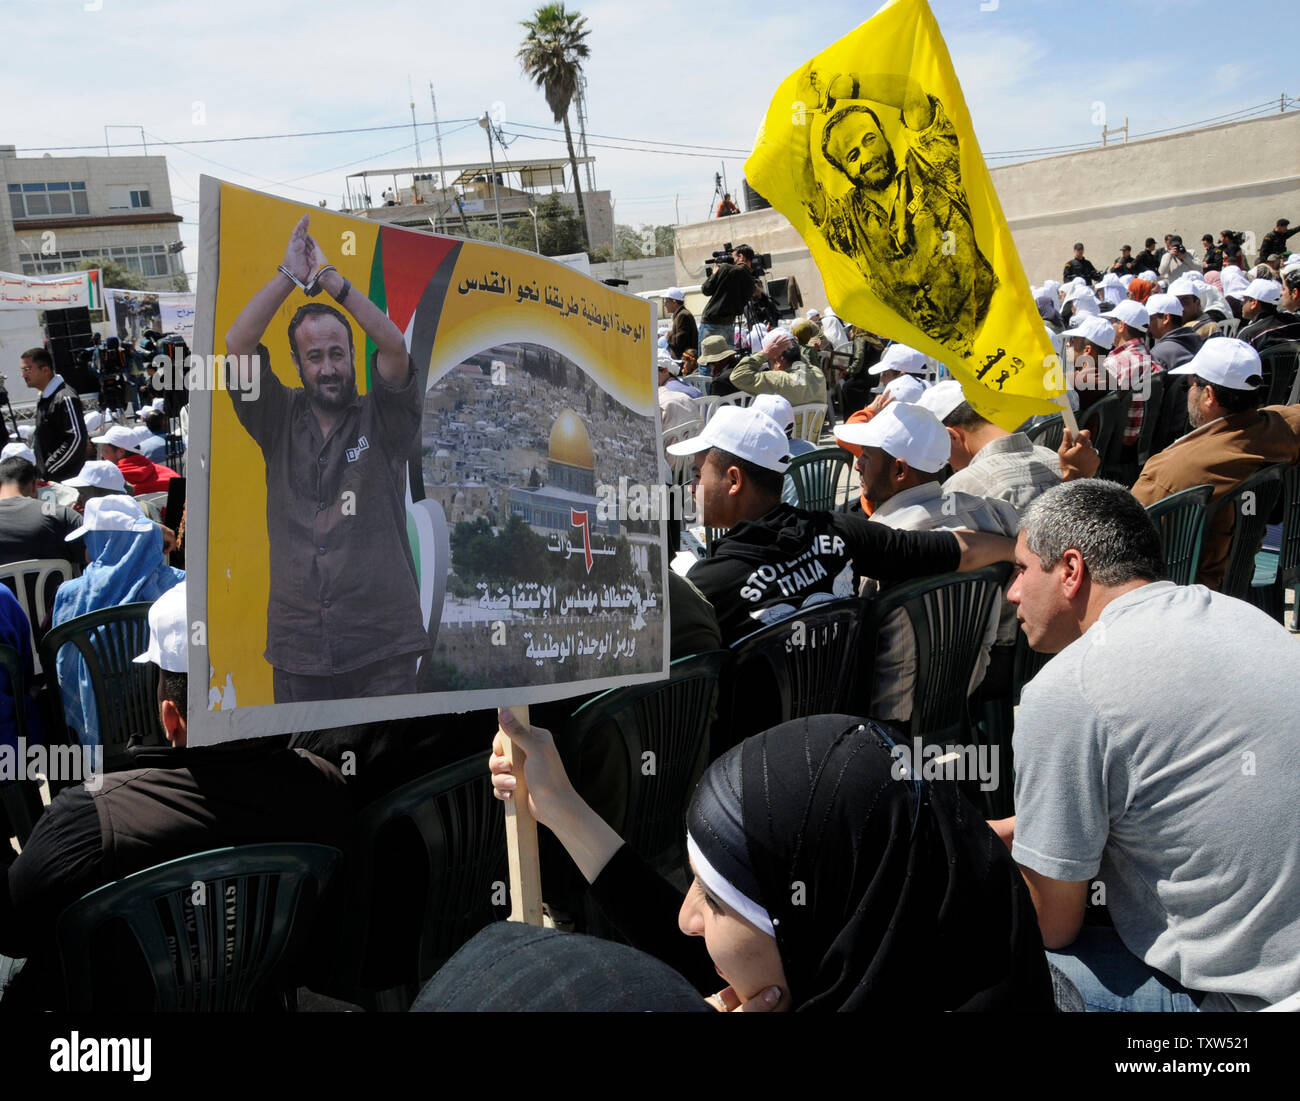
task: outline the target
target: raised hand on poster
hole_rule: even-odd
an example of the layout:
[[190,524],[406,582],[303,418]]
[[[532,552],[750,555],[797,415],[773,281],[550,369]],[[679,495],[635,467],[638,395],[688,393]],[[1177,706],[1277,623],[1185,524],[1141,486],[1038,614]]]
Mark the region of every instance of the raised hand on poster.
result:
[[292,230],[286,248],[283,265],[292,278],[301,286],[305,286],[314,270],[312,247],[313,243],[308,234],[309,216],[304,214]]

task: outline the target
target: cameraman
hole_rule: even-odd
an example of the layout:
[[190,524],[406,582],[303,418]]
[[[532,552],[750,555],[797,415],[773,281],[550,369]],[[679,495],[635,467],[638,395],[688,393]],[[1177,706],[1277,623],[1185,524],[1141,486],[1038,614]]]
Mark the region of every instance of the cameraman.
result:
[[701,350],[706,338],[711,335],[721,335],[734,346],[734,327],[736,318],[752,298],[755,280],[752,271],[755,252],[750,246],[742,244],[733,249],[732,263],[720,262],[702,286],[702,292],[710,297],[701,314],[699,333]]
[[1181,236],[1174,235],[1170,239],[1168,251],[1161,258],[1158,273],[1161,279],[1170,284],[1181,275],[1191,272],[1200,272],[1202,267],[1195,257],[1185,249]]

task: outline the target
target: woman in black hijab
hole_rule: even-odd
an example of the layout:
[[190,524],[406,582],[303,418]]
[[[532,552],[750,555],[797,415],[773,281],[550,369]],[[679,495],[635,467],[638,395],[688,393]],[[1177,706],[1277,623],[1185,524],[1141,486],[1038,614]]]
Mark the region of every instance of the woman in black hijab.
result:
[[[503,727],[525,752],[530,798],[538,820],[552,828],[592,884],[592,894],[632,944],[662,959],[704,989],[715,988],[695,941],[669,935],[673,907],[682,932],[704,937],[715,970],[729,985],[711,1000],[720,1008],[766,1008],[761,995],[779,987],[778,1010],[1052,1010],[1052,988],[1031,899],[1009,852],[951,783],[917,781],[882,727],[847,716],[821,716],[789,722],[746,740],[713,762],[698,786],[688,812],[688,849],[696,879],[685,899],[646,867],[571,789],[546,731],[527,730],[503,714]],[[495,751],[490,763],[498,795],[507,798],[515,783],[502,754]]]

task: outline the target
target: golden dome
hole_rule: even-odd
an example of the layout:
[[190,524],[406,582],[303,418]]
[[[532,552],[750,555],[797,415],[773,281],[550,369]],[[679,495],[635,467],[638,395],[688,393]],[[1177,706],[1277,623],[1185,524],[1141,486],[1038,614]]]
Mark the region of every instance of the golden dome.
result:
[[588,470],[594,470],[594,454],[587,429],[576,412],[570,409],[564,409],[554,422],[549,439],[549,460]]

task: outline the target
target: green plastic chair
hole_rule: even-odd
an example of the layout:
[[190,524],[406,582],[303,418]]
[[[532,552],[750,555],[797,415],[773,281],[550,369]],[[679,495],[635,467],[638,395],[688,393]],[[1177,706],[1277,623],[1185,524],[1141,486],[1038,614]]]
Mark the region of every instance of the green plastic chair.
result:
[[[730,654],[725,650],[713,650],[672,661],[668,680],[614,689],[600,694],[578,708],[563,732],[557,732],[557,745],[580,794],[593,803],[598,798],[612,810],[607,820],[633,850],[667,878],[681,883],[685,877],[684,821],[687,803],[707,763],[710,729],[721,671]],[[611,799],[609,788],[626,797]],[[593,791],[591,784],[600,784],[604,791]]]
[[[7,818],[7,827],[0,830],[0,844],[6,843],[11,829],[21,844],[25,845],[37,821],[44,810],[38,782],[30,779],[0,780],[0,824]],[[0,644],[0,672],[5,675],[6,692],[14,706],[16,736],[25,743],[30,742],[25,703],[28,693],[28,683],[23,661],[18,650],[12,646]]]
[[986,628],[994,609],[1002,600],[1011,572],[1011,563],[998,563],[978,570],[940,575],[895,585],[885,590],[871,602],[863,632],[860,683],[868,694],[874,682],[876,643],[882,627],[895,610],[902,609],[911,624],[916,640],[917,662],[910,735],[934,742],[963,742],[971,736],[968,703],[969,686],[983,646]]
[[1146,512],[1159,533],[1165,563],[1166,577],[1177,584],[1188,585],[1194,582],[1199,566],[1209,502],[1214,488],[1209,485],[1200,485],[1171,495],[1146,507]]
[[1300,368],[1300,342],[1290,341],[1270,346],[1260,354],[1262,374],[1268,387],[1268,393],[1264,405],[1276,405],[1287,399],[1291,392]]
[[1240,483],[1227,495],[1209,509],[1206,522],[1206,534],[1208,538],[1218,512],[1231,508],[1235,512],[1227,568],[1220,591],[1227,595],[1248,601],[1255,572],[1255,558],[1262,544],[1269,517],[1282,492],[1282,473],[1288,464],[1275,464],[1264,468]]
[[841,507],[847,498],[854,458],[846,449],[835,446],[820,449],[793,458],[785,474],[794,484],[800,508],[812,511],[831,511]]
[[1048,448],[1053,451],[1057,451],[1063,441],[1065,428],[1064,416],[1058,413],[1052,415],[1025,431],[1032,443]]
[[[177,859],[141,871],[90,892],[66,908],[57,920],[56,931],[70,1011],[88,1011],[96,1006],[96,970],[119,953],[109,952],[100,935],[110,926],[124,927],[147,961],[155,989],[154,1011],[242,1012],[265,1006],[270,998],[281,1000],[285,1008],[293,1008],[294,966],[313,922],[317,901],[342,855],[335,847],[301,843],[275,843],[224,848]],[[100,1002],[112,999],[113,991],[98,990]]]
[[1148,374],[1149,393],[1144,403],[1142,423],[1137,444],[1137,463],[1139,468],[1144,465],[1154,450],[1153,446],[1160,417],[1163,407],[1165,390],[1168,382],[1165,373],[1162,369]]
[[508,882],[505,822],[502,806],[493,796],[485,751],[427,774],[375,800],[357,816],[357,859],[349,869],[341,941],[347,948],[331,981],[319,984],[319,991],[373,1009],[406,1010],[422,986],[450,956],[484,926],[505,916],[509,907],[494,905],[494,895],[501,900],[497,885]]
[[[1281,543],[1279,551],[1260,550],[1255,559],[1255,568],[1249,595],[1251,602],[1284,625],[1285,611],[1285,589],[1300,582],[1300,466],[1291,463],[1283,468],[1281,476],[1283,509]],[[1295,604],[1300,618],[1300,600]]]
[[1101,457],[1099,477],[1122,480],[1123,474],[1120,456],[1123,444],[1123,434],[1132,397],[1132,391],[1125,389],[1116,389],[1108,392],[1085,412],[1080,419],[1080,429],[1090,429],[1095,448]]
[[855,708],[857,651],[864,615],[864,603],[859,598],[851,597],[817,603],[799,610],[795,615],[764,627],[732,644],[733,661],[724,673],[719,698],[719,716],[714,725],[710,754],[711,760],[749,736],[789,720],[817,714],[864,714]]
[[[73,618],[51,629],[40,642],[42,662],[52,682],[57,678],[57,654],[66,645],[76,646],[89,671],[97,707],[100,744],[103,748],[105,769],[110,771],[126,762],[125,750],[133,737],[145,745],[162,745],[164,740],[158,716],[156,668],[150,664],[136,664],[133,658],[147,649],[149,637],[148,617],[150,602],[139,602],[101,610]],[[59,706],[54,709],[72,738],[79,742],[81,733],[67,725],[59,692]]]

